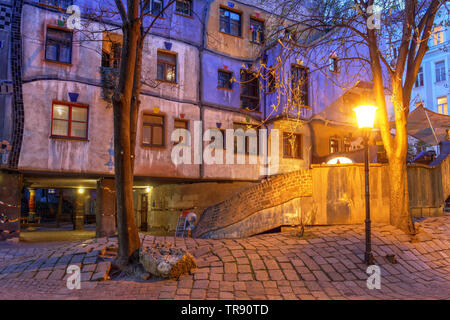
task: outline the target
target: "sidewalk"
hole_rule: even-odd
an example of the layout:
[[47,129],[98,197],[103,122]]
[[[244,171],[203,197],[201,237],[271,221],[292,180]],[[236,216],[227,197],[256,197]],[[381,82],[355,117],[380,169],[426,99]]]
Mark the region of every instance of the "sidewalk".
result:
[[[418,242],[411,242],[410,237],[390,226],[374,224],[372,236],[373,250],[376,263],[381,269],[381,290],[369,290],[366,285],[366,267],[362,262],[364,254],[364,226],[306,227],[304,237],[300,239],[288,232],[262,235],[244,239],[228,240],[177,239],[177,245],[187,248],[196,258],[198,266],[193,275],[186,275],[177,281],[152,279],[148,281],[105,280],[111,263],[98,256],[106,247],[114,244],[116,238],[47,244],[0,244],[0,299],[272,299],[450,299],[450,216],[428,218],[418,224],[426,234]],[[82,272],[81,290],[70,290],[66,289],[65,270],[69,264],[79,264]],[[142,234],[143,246],[156,241],[173,242],[173,237],[156,237]],[[393,264],[385,257],[393,253],[399,263]]]

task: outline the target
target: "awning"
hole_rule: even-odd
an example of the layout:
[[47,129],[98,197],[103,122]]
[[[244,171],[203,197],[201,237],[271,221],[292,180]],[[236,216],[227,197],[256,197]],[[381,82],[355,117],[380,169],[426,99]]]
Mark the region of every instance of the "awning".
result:
[[409,135],[426,143],[432,145],[438,145],[441,141],[445,141],[447,136],[447,132],[450,128],[450,116],[437,113],[431,111],[420,105],[414,111],[409,114],[408,121],[407,130]]

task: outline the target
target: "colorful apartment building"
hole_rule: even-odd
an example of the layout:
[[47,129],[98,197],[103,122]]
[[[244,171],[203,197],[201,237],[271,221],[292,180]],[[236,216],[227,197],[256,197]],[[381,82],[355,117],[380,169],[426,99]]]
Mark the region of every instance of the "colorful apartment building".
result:
[[[211,129],[268,129],[279,129],[279,164],[276,175],[310,167],[312,163],[321,163],[330,159],[330,154],[350,153],[351,132],[355,132],[355,123],[349,120],[342,129],[338,121],[329,124],[340,129],[327,131],[327,118],[313,117],[336,103],[346,104],[349,117],[354,104],[345,99],[350,93],[331,83],[324,88],[325,77],[321,74],[309,74],[309,66],[296,57],[283,61],[283,76],[296,74],[297,80],[303,80],[299,89],[304,95],[296,118],[281,114],[282,106],[292,102],[286,96],[280,100],[269,78],[248,77],[246,69],[274,66],[280,48],[277,38],[270,38],[273,44],[264,49],[265,35],[274,35],[280,18],[252,2],[216,0],[177,1],[159,16],[144,44],[143,73],[144,84],[141,95],[135,166],[135,206],[138,225],[143,231],[158,229],[173,231],[180,213],[188,209],[201,214],[204,209],[227,198],[231,194],[266,177],[268,173],[261,170],[260,162],[250,163],[251,153],[245,148],[245,164],[236,165],[212,163],[174,164],[171,157],[172,147],[179,142],[171,140],[171,133],[178,128],[193,130],[198,123],[202,132]],[[66,8],[71,4],[79,5],[84,21],[93,3],[89,1],[35,0],[4,1],[0,0],[0,56],[2,60],[0,72],[0,109],[1,172],[4,203],[10,203],[9,214],[19,216],[21,199],[28,199],[29,205],[22,204],[22,213],[33,212],[36,190],[59,190],[60,197],[73,199],[72,221],[75,228],[82,228],[89,214],[97,216],[97,232],[110,235],[115,229],[114,201],[113,112],[110,100],[111,86],[120,58],[121,36],[119,31],[103,31],[98,21],[92,20],[90,26],[93,33],[68,28]],[[148,12],[157,16],[165,4],[165,0],[152,0]],[[337,69],[330,67],[329,76],[339,77]],[[371,90],[358,83],[354,84],[357,90]],[[283,24],[290,26],[295,22],[283,18]],[[281,30],[280,39],[286,36],[286,30]],[[112,19],[110,29],[117,27]],[[274,104],[282,105],[274,111]]]

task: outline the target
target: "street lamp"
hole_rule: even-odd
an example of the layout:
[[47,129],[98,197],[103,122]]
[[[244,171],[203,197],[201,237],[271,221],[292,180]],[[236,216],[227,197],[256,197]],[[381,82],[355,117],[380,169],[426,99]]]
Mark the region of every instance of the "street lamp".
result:
[[366,265],[372,265],[374,261],[373,260],[373,256],[371,250],[371,230],[370,207],[369,175],[369,154],[368,143],[370,132],[374,125],[374,123],[377,107],[372,105],[363,105],[354,109],[356,115],[359,128],[363,130],[364,159],[365,169],[365,201],[366,213],[365,228],[366,238],[365,261]]

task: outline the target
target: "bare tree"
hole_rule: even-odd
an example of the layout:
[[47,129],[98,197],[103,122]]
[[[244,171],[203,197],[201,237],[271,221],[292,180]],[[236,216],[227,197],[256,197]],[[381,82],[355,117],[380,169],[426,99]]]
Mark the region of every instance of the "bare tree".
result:
[[[280,65],[295,56],[313,69],[309,72],[322,72],[330,67],[330,53],[336,53],[340,66],[347,77],[371,81],[378,110],[378,121],[382,138],[389,161],[390,199],[390,210],[391,224],[411,234],[415,233],[409,207],[409,198],[407,184],[407,153],[408,149],[407,124],[412,89],[424,56],[428,49],[428,43],[433,30],[434,21],[439,9],[444,5],[445,0],[389,0],[385,1],[365,0],[348,0],[344,1],[326,0],[311,1],[305,0],[261,0],[263,4],[276,8],[279,18],[278,27],[267,31],[265,46],[261,50],[260,57],[277,42],[284,48],[284,56],[279,54]],[[277,81],[279,101],[281,96],[297,95],[294,84],[290,87],[282,79]],[[393,134],[389,121],[386,96],[391,96],[395,118],[395,134]],[[285,99],[287,103],[273,106],[277,108],[283,107],[287,115],[292,115],[292,103]],[[280,38],[280,31],[291,31],[288,38]],[[287,26],[281,20],[292,19],[296,21]],[[335,83],[344,88],[353,82],[348,80],[347,83]],[[253,74],[259,77],[267,73],[259,70]],[[331,79],[327,77],[329,81],[339,82],[339,79]],[[270,65],[269,73],[274,71]],[[262,68],[267,67],[262,63]]]
[[118,66],[118,76],[112,78],[108,86],[112,93],[110,98],[113,107],[114,127],[114,160],[118,239],[118,254],[116,261],[121,269],[126,270],[137,263],[141,245],[134,214],[133,185],[137,124],[140,105],[140,97],[142,85],[157,87],[153,79],[147,79],[142,77],[144,43],[155,23],[176,0],[171,0],[165,3],[164,7],[153,12],[151,0],[99,0],[85,9],[84,23],[82,29],[84,46],[89,49],[91,41],[112,42],[108,36],[105,40],[105,34],[121,31],[121,43],[120,62]]

